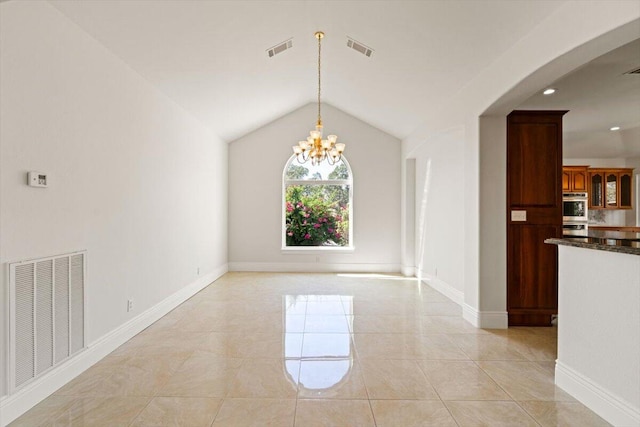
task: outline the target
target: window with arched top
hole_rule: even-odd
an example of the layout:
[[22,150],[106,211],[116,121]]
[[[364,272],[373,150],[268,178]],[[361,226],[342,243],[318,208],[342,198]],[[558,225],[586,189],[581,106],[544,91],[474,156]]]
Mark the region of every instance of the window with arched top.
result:
[[348,249],[353,247],[353,226],[352,222],[353,178],[350,166],[344,156],[332,166],[325,162],[318,165],[299,164],[294,154],[286,164],[283,173],[283,188],[282,245],[284,249]]

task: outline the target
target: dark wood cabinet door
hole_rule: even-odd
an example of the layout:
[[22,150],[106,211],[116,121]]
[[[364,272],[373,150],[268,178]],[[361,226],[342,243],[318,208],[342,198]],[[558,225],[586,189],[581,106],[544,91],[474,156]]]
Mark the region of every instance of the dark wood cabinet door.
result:
[[625,209],[632,209],[632,172],[621,172],[619,175],[619,207]]
[[601,172],[589,172],[589,189],[588,193],[589,199],[589,209],[599,209],[604,208],[604,174]]
[[544,239],[562,236],[562,117],[567,111],[514,111],[507,118],[507,306],[510,325],[532,325],[545,326],[550,325],[552,315],[557,313],[557,246],[544,244]]

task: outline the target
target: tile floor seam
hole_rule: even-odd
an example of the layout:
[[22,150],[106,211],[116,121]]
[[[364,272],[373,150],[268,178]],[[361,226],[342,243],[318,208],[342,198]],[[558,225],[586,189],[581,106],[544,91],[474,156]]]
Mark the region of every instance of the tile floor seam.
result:
[[478,362],[480,361],[478,361],[473,360],[474,364],[498,386],[505,394],[511,398],[511,400],[516,401],[514,396],[510,393],[488,372],[484,369],[482,367]]
[[156,397],[151,397],[151,398],[143,408],[138,412],[136,416],[132,418],[132,420],[128,423],[128,427],[131,427],[135,421],[144,411],[153,401],[155,398]]
[[521,405],[519,401],[515,401],[516,404],[526,413],[535,421],[538,426],[543,427],[542,425],[534,415],[528,411],[527,410],[526,408]]
[[225,401],[225,398],[221,398],[220,401],[220,403],[213,417],[209,427],[213,427],[213,423],[214,424],[217,417],[220,412],[223,405]]
[[460,427],[460,425],[454,417],[450,409],[446,404],[446,402],[442,397],[435,386],[429,382],[426,373],[422,367],[418,363],[418,368],[422,371],[429,384],[431,385],[435,392],[438,397],[439,401],[444,407],[447,411],[452,420],[455,422],[458,427]]

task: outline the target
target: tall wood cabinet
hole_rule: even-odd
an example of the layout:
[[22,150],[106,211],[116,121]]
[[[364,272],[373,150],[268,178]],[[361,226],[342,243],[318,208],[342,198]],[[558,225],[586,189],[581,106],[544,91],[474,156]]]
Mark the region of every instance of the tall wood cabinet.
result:
[[509,325],[551,326],[552,315],[557,313],[558,293],[557,246],[545,244],[544,239],[562,236],[562,117],[567,111],[513,111],[507,118],[507,308]]

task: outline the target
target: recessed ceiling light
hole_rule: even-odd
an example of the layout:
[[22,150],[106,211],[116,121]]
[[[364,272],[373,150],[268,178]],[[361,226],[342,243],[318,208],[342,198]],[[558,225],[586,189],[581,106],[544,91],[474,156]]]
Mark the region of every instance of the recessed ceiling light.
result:
[[618,126],[614,126],[610,128],[610,131],[616,131],[620,130],[620,127]]
[[556,92],[556,89],[554,88],[548,88],[543,91],[544,96],[545,95],[550,95]]

